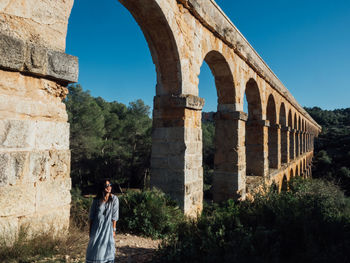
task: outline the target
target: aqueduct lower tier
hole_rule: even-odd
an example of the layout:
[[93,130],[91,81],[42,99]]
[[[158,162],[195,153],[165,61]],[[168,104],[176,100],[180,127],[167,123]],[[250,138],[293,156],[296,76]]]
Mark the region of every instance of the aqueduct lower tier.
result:
[[[148,43],[157,72],[157,83],[153,109],[152,166],[151,184],[163,190],[177,200],[187,215],[194,216],[202,210],[203,186],[201,113],[204,100],[198,97],[198,77],[203,60],[208,64],[215,78],[218,100],[216,117],[215,156],[215,173],[213,185],[214,199],[218,201],[230,198],[245,197],[246,192],[265,182],[275,182],[282,188],[292,176],[310,176],[314,139],[322,129],[302,108],[213,0],[119,0],[133,16],[141,28]],[[0,233],[15,236],[21,226],[29,225],[33,231],[49,229],[54,223],[58,230],[67,228],[69,221],[70,193],[71,182],[70,175],[69,127],[63,99],[67,93],[66,84],[78,81],[78,65],[77,58],[64,53],[67,27],[73,0],[46,1],[42,0],[6,0],[0,2]],[[244,93],[248,102],[248,114],[243,112]]]

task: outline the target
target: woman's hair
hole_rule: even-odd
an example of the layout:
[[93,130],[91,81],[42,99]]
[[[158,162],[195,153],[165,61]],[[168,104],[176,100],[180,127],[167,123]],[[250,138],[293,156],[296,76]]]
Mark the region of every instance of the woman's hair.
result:
[[[95,199],[100,200],[104,198],[106,194],[105,190],[105,186],[107,181],[110,182],[110,180],[108,179],[104,179],[100,181],[99,181],[97,185],[97,193]],[[112,195],[110,195],[108,201],[106,202],[112,202]]]

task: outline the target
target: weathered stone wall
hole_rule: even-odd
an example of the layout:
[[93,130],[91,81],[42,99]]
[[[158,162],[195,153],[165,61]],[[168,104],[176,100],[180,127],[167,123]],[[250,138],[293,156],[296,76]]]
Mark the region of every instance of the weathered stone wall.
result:
[[68,18],[73,1],[39,1],[5,0],[0,2],[0,234],[1,238],[5,237],[8,242],[12,242],[22,228],[30,234],[49,231],[59,234],[65,232],[69,225],[70,197],[71,182],[70,170],[69,128],[65,106],[62,102],[67,93],[66,85],[70,82],[77,81],[78,65],[77,58],[64,54]]

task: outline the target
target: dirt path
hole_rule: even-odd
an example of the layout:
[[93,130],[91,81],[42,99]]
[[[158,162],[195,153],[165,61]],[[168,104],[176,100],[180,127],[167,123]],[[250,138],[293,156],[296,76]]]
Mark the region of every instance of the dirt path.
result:
[[159,240],[154,240],[147,238],[140,237],[128,234],[121,234],[117,235],[116,242],[117,256],[116,254],[116,262],[145,262],[150,261],[156,250],[161,241]]

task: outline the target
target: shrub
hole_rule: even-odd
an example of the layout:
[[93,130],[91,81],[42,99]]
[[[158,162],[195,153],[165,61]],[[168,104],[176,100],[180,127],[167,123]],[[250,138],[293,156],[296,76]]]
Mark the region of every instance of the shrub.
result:
[[76,227],[82,230],[86,230],[88,226],[89,214],[89,210],[92,203],[93,198],[88,198],[84,197],[81,195],[81,191],[77,188],[73,188],[71,191],[72,202],[71,203],[71,208],[70,213],[71,221],[74,225]]
[[120,204],[120,219],[117,225],[123,231],[127,231],[135,234],[139,234],[155,238],[162,238],[171,233],[175,233],[179,222],[180,222],[184,219],[182,212],[174,201],[170,200],[165,194],[157,190],[148,191],[130,191],[119,198]]
[[319,180],[291,180],[289,185],[289,191],[279,193],[272,188],[264,195],[254,195],[254,202],[247,201],[236,203],[230,200],[222,204],[206,208],[197,222],[184,222],[178,229],[177,235],[172,236],[168,243],[164,242],[157,258],[158,262],[296,262],[348,262],[349,258],[347,251],[350,246],[350,202],[339,189],[333,184]]

